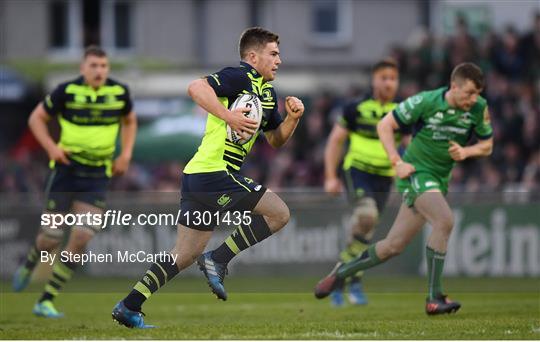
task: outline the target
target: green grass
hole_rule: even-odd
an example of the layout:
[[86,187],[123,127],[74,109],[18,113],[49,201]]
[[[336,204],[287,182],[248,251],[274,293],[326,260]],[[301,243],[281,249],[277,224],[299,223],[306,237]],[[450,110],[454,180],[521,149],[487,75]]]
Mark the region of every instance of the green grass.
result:
[[230,293],[228,302],[217,301],[209,292],[201,279],[179,278],[150,300],[144,307],[147,322],[159,326],[151,330],[131,330],[118,325],[109,317],[112,306],[126,293],[111,293],[111,287],[117,292],[128,289],[133,280],[99,280],[87,278],[75,280],[57,300],[57,307],[67,314],[64,319],[52,320],[33,317],[30,311],[38,295],[39,284],[32,286],[27,293],[17,294],[9,292],[6,283],[1,285],[0,336],[4,339],[305,339],[540,339],[539,279],[448,279],[445,283],[449,293],[464,305],[456,315],[429,317],[422,312],[425,294],[420,292],[425,286],[423,278],[371,277],[366,280],[370,303],[363,307],[348,306],[338,309],[332,308],[326,300],[318,301],[305,289],[310,289],[316,280],[312,278],[242,278],[231,276],[226,283]]

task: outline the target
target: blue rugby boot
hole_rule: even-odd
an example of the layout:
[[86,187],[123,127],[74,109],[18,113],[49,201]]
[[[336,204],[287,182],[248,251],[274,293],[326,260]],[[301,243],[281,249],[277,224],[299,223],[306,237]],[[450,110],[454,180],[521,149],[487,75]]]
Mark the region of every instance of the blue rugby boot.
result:
[[35,305],[32,312],[37,316],[41,317],[50,318],[61,318],[65,315],[64,314],[57,311],[52,302],[52,301],[48,300],[44,300],[35,304]]
[[365,305],[368,303],[367,298],[363,290],[362,283],[359,281],[355,281],[350,283],[349,288],[349,300],[351,304],[360,305]]
[[26,266],[20,266],[16,271],[13,278],[12,285],[14,292],[19,292],[25,289],[28,285],[31,277],[32,271],[25,267]]
[[212,291],[217,297],[217,298],[225,301],[227,298],[227,294],[225,289],[223,283],[224,278],[227,273],[227,264],[215,262],[212,258],[212,251],[208,251],[197,258],[197,263],[200,269],[204,274],[207,279],[207,282]]
[[336,307],[340,307],[344,306],[345,302],[344,303],[343,290],[341,289],[335,289],[330,293],[330,297],[332,306]]
[[129,309],[124,305],[123,301],[119,301],[114,307],[112,313],[112,317],[116,322],[129,328],[133,328],[146,329],[155,328],[155,325],[146,325],[143,318],[144,313],[138,311],[134,311]]

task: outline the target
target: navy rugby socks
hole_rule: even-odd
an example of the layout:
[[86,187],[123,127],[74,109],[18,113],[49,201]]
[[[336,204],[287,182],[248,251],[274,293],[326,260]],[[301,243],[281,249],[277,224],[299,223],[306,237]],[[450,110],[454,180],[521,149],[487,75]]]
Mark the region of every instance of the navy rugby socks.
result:
[[218,263],[227,263],[242,251],[262,241],[272,235],[269,227],[262,215],[251,215],[251,224],[247,225],[245,224],[239,225],[231,235],[216,249],[212,252],[212,259]]
[[178,267],[174,260],[173,256],[170,254],[166,254],[160,261],[153,263],[149,269],[141,279],[141,280],[136,283],[133,289],[123,301],[125,306],[129,309],[135,311],[140,311],[143,303],[154,293],[160,288],[164,286],[167,282],[173,279],[179,272]]

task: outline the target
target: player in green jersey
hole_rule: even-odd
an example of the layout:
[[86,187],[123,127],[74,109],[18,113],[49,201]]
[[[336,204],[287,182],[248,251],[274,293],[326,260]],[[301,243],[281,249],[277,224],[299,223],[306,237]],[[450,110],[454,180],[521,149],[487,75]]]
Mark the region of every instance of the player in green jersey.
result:
[[[209,113],[204,137],[196,154],[183,170],[180,208],[181,213],[176,244],[170,253],[178,258],[170,256],[153,264],[129,294],[113,308],[113,319],[128,327],[148,328],[142,317],[141,306],[155,292],[182,271],[196,261],[213,293],[220,299],[227,300],[224,282],[228,263],[240,252],[264,240],[284,227],[290,218],[289,208],[277,195],[239,172],[245,158],[250,151],[258,134],[262,131],[270,145],[276,148],[285,144],[292,135],[304,111],[304,106],[298,98],[287,97],[285,103],[286,116],[283,120],[277,108],[277,96],[271,83],[281,63],[279,47],[279,36],[259,27],[246,29],[240,38],[239,49],[241,61],[239,66],[225,68],[204,78],[193,81],[187,91],[194,101]],[[256,95],[262,103],[263,117],[259,128],[256,121],[246,118],[243,113],[250,109],[246,108],[227,109],[238,96],[247,93]],[[236,229],[217,249],[203,253],[215,227],[219,225],[219,216],[227,224],[231,223]],[[251,140],[242,145],[227,140],[227,125],[242,135],[255,134]]]
[[[51,171],[46,189],[47,202],[44,215],[62,215],[68,213],[101,215],[105,207],[105,195],[111,176],[123,174],[128,168],[133,150],[137,127],[137,121],[128,87],[108,77],[109,71],[109,62],[105,51],[96,46],[89,46],[85,51],[80,68],[81,76],[60,84],[36,106],[29,119],[29,126],[33,134],[49,156]],[[66,229],[56,226],[42,216],[42,225],[34,244],[29,251],[24,264],[19,267],[13,279],[13,287],[15,291],[22,291],[28,284],[30,277],[42,254],[51,252],[61,246]],[[52,302],[72,276],[78,264],[73,261],[57,259],[53,266],[51,278],[45,287],[43,294],[34,307],[33,313],[41,317],[57,318],[62,316]],[[69,238],[64,250],[77,256],[84,252],[87,245],[101,227],[86,219],[78,221],[71,227]],[[58,119],[61,129],[60,140],[55,144],[46,125],[53,118]],[[121,153],[113,161],[119,132],[121,137]]]
[[[337,170],[342,154],[343,146],[348,139],[349,145],[343,164],[343,171],[349,199],[354,208],[350,224],[350,240],[339,256],[339,261],[345,263],[360,255],[368,246],[379,217],[385,206],[391,189],[395,172],[381,142],[378,137],[376,129],[378,122],[389,112],[397,106],[396,94],[399,86],[399,73],[397,64],[388,58],[375,64],[372,69],[371,92],[362,98],[345,105],[329,136],[325,151],[325,191],[330,194],[336,195],[342,191],[343,186],[337,175]],[[349,278],[349,299],[352,304],[362,305],[367,303],[367,298],[364,293],[361,280],[363,271]],[[344,305],[343,295],[345,284],[341,287],[336,288],[330,296],[332,305],[337,306]]]
[[[451,171],[456,161],[490,155],[493,147],[492,130],[486,100],[479,95],[484,86],[483,74],[477,66],[471,63],[464,63],[455,67],[451,76],[451,87],[422,92],[409,98],[397,106],[395,110],[378,124],[377,130],[382,143],[396,171],[399,189],[403,194],[404,201],[386,238],[372,245],[359,257],[350,262],[338,266],[326,277],[317,284],[314,295],[318,298],[324,298],[347,277],[375,266],[402,252],[406,246],[428,221],[433,228],[426,245],[428,292],[425,310],[428,315],[455,312],[460,308],[460,304],[451,300],[443,293],[441,280],[447,245],[453,226],[453,214],[445,198]],[[394,136],[394,131],[405,126],[414,126],[414,136],[402,159],[396,150]],[[472,134],[479,140],[472,145],[466,146]]]

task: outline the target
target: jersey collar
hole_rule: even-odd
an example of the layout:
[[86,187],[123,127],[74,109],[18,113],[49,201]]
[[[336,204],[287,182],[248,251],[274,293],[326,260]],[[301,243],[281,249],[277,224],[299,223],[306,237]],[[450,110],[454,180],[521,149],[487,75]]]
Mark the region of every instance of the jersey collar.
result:
[[242,61],[240,61],[240,67],[242,67],[247,68],[252,75],[256,78],[262,77],[256,70],[256,69],[252,67],[249,63]]
[[445,108],[446,109],[450,109],[452,108],[448,102],[447,101],[445,97],[446,93],[450,90],[449,87],[443,87],[443,89],[441,93],[441,99],[442,103]]
[[89,88],[95,91],[99,90],[101,88],[106,85],[111,84],[109,83],[110,79],[108,77],[101,87],[97,89],[95,89],[88,84],[86,82],[83,75],[80,75],[75,81],[76,84],[87,86]]

